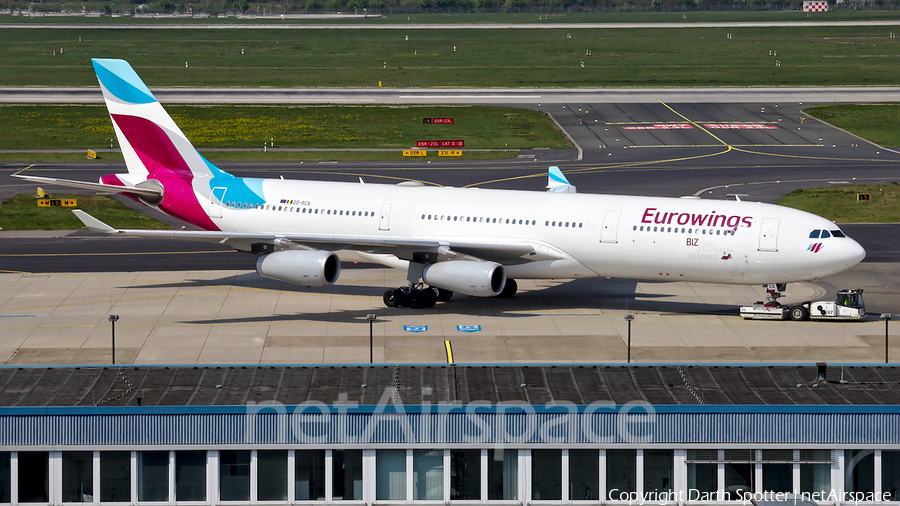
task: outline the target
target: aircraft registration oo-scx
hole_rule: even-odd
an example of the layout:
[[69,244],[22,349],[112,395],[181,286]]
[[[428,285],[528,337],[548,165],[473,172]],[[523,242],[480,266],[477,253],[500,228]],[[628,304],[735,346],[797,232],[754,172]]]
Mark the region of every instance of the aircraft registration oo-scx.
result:
[[201,156],[125,60],[93,59],[93,64],[129,172],[107,175],[94,183],[19,175],[24,179],[110,193],[121,193],[203,230],[118,230],[79,210],[74,211],[89,229],[105,233],[219,242],[258,256],[256,268],[261,276],[308,286],[326,286],[338,281],[341,258],[369,261],[407,270],[408,286],[385,290],[384,301],[387,306],[430,307],[457,292],[473,296],[511,296],[517,291],[515,279],[606,277],[741,284],[776,284],[812,280],[848,269],[866,257],[864,249],[829,220],[798,210],[755,202],[578,194],[557,167],[550,167],[548,192],[428,187],[412,182],[395,185],[242,178],[226,173]]

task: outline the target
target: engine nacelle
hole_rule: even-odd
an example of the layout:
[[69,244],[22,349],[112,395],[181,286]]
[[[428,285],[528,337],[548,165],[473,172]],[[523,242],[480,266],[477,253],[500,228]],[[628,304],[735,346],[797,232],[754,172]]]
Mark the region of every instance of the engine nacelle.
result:
[[336,282],[340,273],[340,262],[338,257],[335,253],[318,250],[286,250],[262,255],[257,259],[256,270],[260,276],[305,286],[327,286]]
[[468,295],[484,297],[497,295],[501,293],[506,283],[506,277],[504,267],[496,262],[482,261],[474,261],[455,260],[430,264],[425,267],[422,276],[425,284]]

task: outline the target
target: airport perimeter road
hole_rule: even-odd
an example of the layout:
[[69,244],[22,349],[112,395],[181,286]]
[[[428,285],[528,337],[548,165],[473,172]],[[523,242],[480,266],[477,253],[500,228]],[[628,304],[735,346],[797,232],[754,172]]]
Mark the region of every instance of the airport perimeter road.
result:
[[[543,104],[578,103],[610,104],[667,102],[674,103],[707,103],[713,100],[718,103],[773,103],[801,102],[808,103],[864,103],[894,101],[900,100],[900,87],[847,87],[843,88],[701,88],[557,89],[540,88],[530,89],[513,88],[467,89],[259,89],[154,88],[153,93],[162,103],[209,104],[235,103],[258,104],[496,104]],[[98,88],[10,88],[0,88],[0,103],[103,103],[102,95]]]

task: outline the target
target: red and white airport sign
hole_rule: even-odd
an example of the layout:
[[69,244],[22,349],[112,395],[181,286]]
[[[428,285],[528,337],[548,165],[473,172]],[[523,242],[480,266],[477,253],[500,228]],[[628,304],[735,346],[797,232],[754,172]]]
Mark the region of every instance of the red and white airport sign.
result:
[[460,148],[464,147],[464,140],[421,140],[417,142],[416,147],[423,148]]

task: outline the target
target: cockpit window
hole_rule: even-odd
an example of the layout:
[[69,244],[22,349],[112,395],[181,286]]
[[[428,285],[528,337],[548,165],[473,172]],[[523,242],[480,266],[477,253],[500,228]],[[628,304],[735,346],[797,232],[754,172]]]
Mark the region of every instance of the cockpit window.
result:
[[831,233],[832,236],[835,237],[841,238],[846,237],[844,233],[840,230],[832,230]]
[[819,238],[820,232],[820,230],[815,230],[811,232],[809,236],[811,238]]
[[827,238],[831,237],[829,231],[825,230],[823,230],[821,234],[821,238]]

